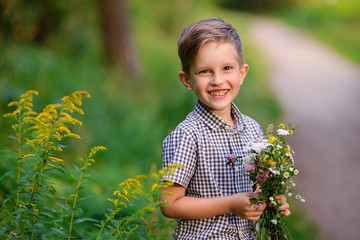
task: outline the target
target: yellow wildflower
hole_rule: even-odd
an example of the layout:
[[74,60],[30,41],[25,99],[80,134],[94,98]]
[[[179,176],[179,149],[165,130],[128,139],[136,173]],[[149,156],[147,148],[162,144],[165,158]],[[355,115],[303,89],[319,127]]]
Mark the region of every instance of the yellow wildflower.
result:
[[48,158],[53,161],[56,162],[63,162],[63,160],[62,159],[50,156]]
[[128,195],[128,191],[124,188],[125,189],[122,189],[123,194],[126,196]]
[[19,206],[20,208],[27,209],[28,208],[26,204],[21,204],[20,202]]
[[106,147],[102,146],[96,146],[92,148],[91,148],[90,152],[88,156],[89,159],[93,157],[91,156],[94,156],[98,151],[102,151],[107,149]]
[[276,138],[274,136],[270,136],[268,139],[269,143],[274,144],[276,142]]
[[151,188],[150,192],[154,192],[156,188],[160,187],[159,186],[159,184],[155,183],[154,183]]
[[275,161],[272,159],[268,161],[269,164],[273,166],[276,164],[276,161]]
[[289,129],[286,131],[288,131],[291,136],[293,134],[293,130]]
[[121,194],[119,190],[117,190],[113,192],[113,196],[120,195]]
[[35,157],[35,154],[25,154],[27,155],[23,155],[22,158],[23,159],[30,157]]
[[278,125],[278,127],[283,129],[284,127],[285,129],[285,125],[281,123],[281,124]]

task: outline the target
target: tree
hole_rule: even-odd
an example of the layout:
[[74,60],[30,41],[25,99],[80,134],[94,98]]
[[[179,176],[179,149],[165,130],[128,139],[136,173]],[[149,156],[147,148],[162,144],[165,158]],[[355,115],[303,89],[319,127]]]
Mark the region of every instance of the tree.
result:
[[109,64],[112,65],[117,66],[125,70],[129,74],[134,77],[139,76],[140,72],[140,68],[136,52],[134,46],[134,42],[132,37],[130,25],[128,12],[126,4],[126,0],[97,0],[100,8],[100,12],[106,55]]

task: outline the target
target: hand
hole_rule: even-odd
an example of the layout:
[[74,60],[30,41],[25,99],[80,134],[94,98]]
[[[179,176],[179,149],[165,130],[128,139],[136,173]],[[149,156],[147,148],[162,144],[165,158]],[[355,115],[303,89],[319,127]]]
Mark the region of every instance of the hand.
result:
[[276,197],[276,201],[282,205],[279,207],[280,213],[281,215],[286,216],[286,217],[290,215],[291,213],[289,209],[289,205],[286,201],[286,197],[284,195],[280,195]]
[[257,198],[261,197],[260,193],[239,193],[231,196],[230,211],[236,215],[241,217],[241,218],[253,221],[257,221],[260,217],[263,211],[266,207],[266,204],[262,203],[258,209],[254,209],[254,204],[248,199],[253,198]]

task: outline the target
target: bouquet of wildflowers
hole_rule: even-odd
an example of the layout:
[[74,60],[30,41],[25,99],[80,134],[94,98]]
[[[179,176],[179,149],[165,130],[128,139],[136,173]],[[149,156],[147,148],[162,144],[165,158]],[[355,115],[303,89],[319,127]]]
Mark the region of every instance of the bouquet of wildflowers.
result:
[[[290,147],[286,144],[285,139],[287,135],[292,135],[296,128],[291,123],[286,130],[284,124],[280,124],[276,134],[273,134],[274,125],[270,124],[266,131],[266,137],[263,139],[258,139],[248,142],[247,149],[250,155],[240,158],[231,153],[226,155],[227,163],[228,164],[238,168],[239,163],[243,165],[251,181],[254,183],[253,188],[254,192],[259,187],[261,190],[261,198],[251,198],[250,201],[254,203],[254,209],[260,209],[262,202],[266,203],[268,207],[265,209],[258,222],[256,239],[268,240],[269,239],[292,239],[286,227],[286,222],[279,210],[281,203],[276,200],[278,195],[292,196],[295,191],[293,188],[295,184],[292,178],[300,172],[294,168],[293,152]],[[301,194],[296,191],[296,198],[303,202],[305,201]]]

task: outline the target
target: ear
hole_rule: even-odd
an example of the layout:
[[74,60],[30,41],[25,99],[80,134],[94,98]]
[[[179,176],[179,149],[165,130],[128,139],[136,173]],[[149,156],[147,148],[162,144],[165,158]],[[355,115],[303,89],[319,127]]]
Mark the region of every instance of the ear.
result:
[[244,80],[246,75],[247,75],[249,68],[248,64],[245,64],[245,63],[241,66],[240,71],[240,84],[241,86]]
[[180,71],[178,75],[179,77],[179,79],[183,84],[189,91],[192,91],[192,88],[190,83],[190,79],[187,74],[183,71]]

